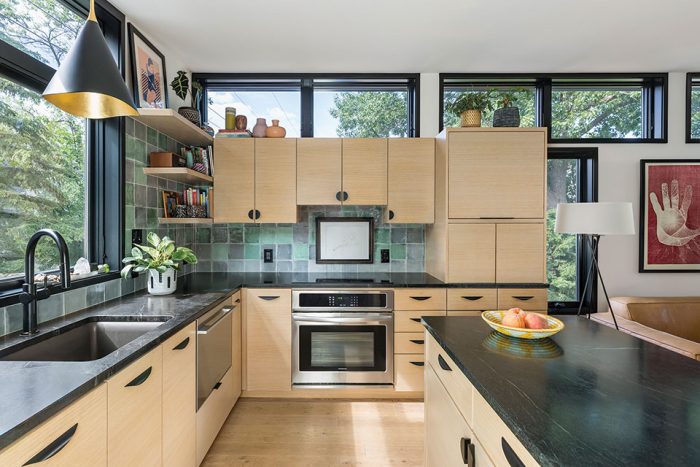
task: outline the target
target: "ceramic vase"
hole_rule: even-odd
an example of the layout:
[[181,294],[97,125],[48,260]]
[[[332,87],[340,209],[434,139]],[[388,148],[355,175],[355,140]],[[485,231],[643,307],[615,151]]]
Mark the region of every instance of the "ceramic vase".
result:
[[148,293],[152,295],[168,295],[174,293],[177,287],[177,275],[175,269],[169,268],[163,273],[161,273],[156,270],[149,270],[148,285]]
[[272,119],[272,125],[266,129],[266,137],[273,138],[284,138],[286,135],[286,129],[279,126],[279,120]]
[[253,128],[253,137],[265,137],[266,135],[267,126],[265,118],[257,118],[255,126]]
[[470,109],[460,114],[461,120],[461,127],[481,127],[481,118],[482,114],[480,110],[474,109]]

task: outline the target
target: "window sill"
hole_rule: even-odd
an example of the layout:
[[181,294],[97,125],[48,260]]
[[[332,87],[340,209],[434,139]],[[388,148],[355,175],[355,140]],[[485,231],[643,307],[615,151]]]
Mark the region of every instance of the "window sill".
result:
[[[58,293],[74,290],[93,285],[117,279],[120,277],[119,272],[108,272],[110,273],[99,274],[88,278],[71,281],[71,285],[68,289],[64,289],[58,285],[50,285],[49,289],[52,295]],[[19,303],[19,296],[22,290],[21,287],[7,290],[0,292],[0,307],[7,307]]]

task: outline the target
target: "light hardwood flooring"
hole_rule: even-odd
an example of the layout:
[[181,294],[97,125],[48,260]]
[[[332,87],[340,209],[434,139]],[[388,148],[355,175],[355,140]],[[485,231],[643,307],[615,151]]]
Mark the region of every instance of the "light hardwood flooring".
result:
[[423,466],[424,415],[422,402],[373,401],[334,401],[326,400],[294,401],[241,399],[232,411],[202,465],[209,467],[246,465],[251,466],[392,466],[396,465],[413,466]]

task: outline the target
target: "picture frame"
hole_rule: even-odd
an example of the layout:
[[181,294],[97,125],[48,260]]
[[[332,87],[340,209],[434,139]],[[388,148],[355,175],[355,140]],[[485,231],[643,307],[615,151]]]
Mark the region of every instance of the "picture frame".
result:
[[167,79],[165,57],[133,24],[129,22],[128,29],[132,87],[137,108],[163,109],[168,108],[168,84]]
[[178,192],[165,190],[162,192],[163,204],[163,214],[165,218],[177,218],[177,205],[181,203],[179,203],[179,198],[180,196]]
[[372,264],[374,260],[374,217],[316,217],[316,264]]
[[700,272],[700,159],[642,159],[640,164],[639,273]]

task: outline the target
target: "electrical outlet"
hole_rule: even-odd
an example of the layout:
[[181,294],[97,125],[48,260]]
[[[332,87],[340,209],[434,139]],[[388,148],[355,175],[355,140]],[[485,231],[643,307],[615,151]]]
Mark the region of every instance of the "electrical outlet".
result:
[[381,263],[389,263],[390,261],[390,250],[388,249],[382,249],[381,251],[380,249],[381,257]]
[[273,261],[273,250],[271,249],[264,249],[264,256],[263,254],[264,263],[272,263]]
[[[143,229],[132,229],[132,244],[138,244],[142,245],[143,243]],[[126,252],[129,253],[131,252]]]

